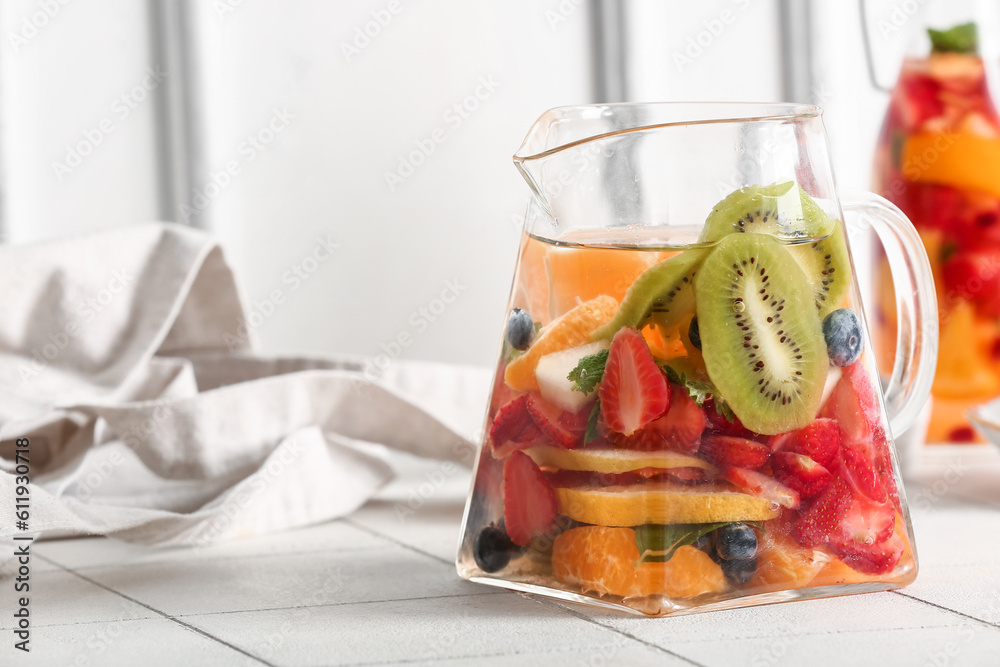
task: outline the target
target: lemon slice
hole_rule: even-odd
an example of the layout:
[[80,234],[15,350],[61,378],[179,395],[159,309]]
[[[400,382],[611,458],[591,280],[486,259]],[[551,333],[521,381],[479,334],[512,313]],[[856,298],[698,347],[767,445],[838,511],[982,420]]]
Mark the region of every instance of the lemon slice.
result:
[[666,469],[688,467],[700,468],[712,473],[716,472],[715,466],[708,462],[699,458],[671,451],[650,452],[620,449],[567,449],[556,447],[544,446],[524,450],[539,467],[552,467],[567,470],[617,474],[648,468]]
[[692,488],[672,484],[656,483],[624,486],[557,488],[556,492],[560,513],[583,523],[605,526],[636,526],[646,524],[678,524],[744,521],[765,521],[777,517],[780,508],[767,500],[739,492],[728,491],[713,487],[707,491],[704,487]]

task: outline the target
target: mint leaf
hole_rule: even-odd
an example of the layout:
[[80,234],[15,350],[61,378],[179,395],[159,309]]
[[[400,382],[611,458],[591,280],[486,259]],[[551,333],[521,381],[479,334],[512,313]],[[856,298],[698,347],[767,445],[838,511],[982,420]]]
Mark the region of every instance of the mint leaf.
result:
[[584,443],[585,445],[598,437],[599,433],[597,426],[599,417],[601,413],[601,402],[598,398],[593,407],[589,416],[587,426],[584,437]]
[[664,366],[663,368],[668,378],[668,380],[676,384],[683,386],[685,385],[684,375],[678,375],[677,371],[670,366]]
[[596,353],[581,358],[576,367],[567,375],[567,379],[574,382],[573,390],[579,391],[586,395],[594,391],[602,378],[608,357],[608,350],[601,350]]
[[948,52],[963,53],[976,53],[978,49],[977,25],[971,22],[955,26],[945,31],[941,31],[929,28],[927,32],[932,44],[932,51],[938,53]]
[[684,524],[666,525],[646,524],[635,529],[636,542],[640,555],[637,565],[646,562],[665,562],[669,560],[680,546],[691,545],[701,537],[731,522],[722,522],[707,524]]

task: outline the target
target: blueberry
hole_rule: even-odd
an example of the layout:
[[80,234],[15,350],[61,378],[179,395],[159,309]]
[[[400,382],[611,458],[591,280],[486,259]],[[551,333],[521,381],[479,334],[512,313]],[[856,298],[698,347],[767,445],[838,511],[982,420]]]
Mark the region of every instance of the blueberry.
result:
[[714,548],[712,544],[710,535],[702,535],[691,545],[711,556],[715,556]]
[[753,577],[756,572],[758,566],[758,562],[756,558],[749,559],[729,560],[721,560],[721,566],[724,574],[729,582],[735,585],[741,586],[747,584]]
[[835,366],[845,367],[855,362],[859,357],[864,347],[864,338],[860,321],[858,317],[852,310],[845,308],[830,312],[824,320],[822,327],[827,346],[829,357]]
[[509,562],[513,553],[519,550],[503,529],[491,524],[479,532],[475,539],[473,547],[473,554],[476,562],[480,569],[488,573],[496,572],[504,568]]
[[701,350],[702,348],[702,344],[700,336],[700,331],[697,317],[693,317],[689,326],[688,336],[692,344],[696,349]]
[[714,534],[717,553],[724,560],[742,560],[754,557],[757,547],[757,537],[753,528],[743,523],[732,523],[717,529]]
[[507,321],[506,336],[508,342],[515,349],[520,350],[524,350],[528,348],[534,335],[534,322],[530,314],[525,310],[518,308],[514,308],[510,313]]

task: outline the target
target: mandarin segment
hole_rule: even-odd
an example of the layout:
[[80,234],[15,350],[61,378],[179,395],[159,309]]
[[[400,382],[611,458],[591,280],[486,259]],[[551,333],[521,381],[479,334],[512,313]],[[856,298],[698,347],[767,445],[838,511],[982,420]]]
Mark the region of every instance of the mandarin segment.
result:
[[721,569],[707,554],[690,546],[680,546],[670,560],[664,563],[647,563],[637,564],[640,556],[635,540],[635,532],[628,528],[597,526],[570,529],[556,539],[552,554],[553,572],[560,581],[579,586],[585,590],[604,595],[616,595],[624,598],[653,595],[665,595],[672,598],[687,599],[707,594],[723,592],[726,588],[726,581]]

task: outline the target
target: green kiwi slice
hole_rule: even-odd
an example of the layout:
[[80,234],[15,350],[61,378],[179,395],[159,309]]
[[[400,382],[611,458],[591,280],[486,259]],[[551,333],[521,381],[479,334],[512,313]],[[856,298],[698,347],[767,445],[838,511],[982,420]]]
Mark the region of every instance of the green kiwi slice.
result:
[[788,240],[826,237],[833,232],[835,224],[812,199],[792,181],[762,186],[748,186],[733,192],[717,204],[707,218],[700,241],[706,243],[716,242],[732,233],[759,233],[773,235]]
[[813,297],[821,319],[841,306],[848,289],[850,279],[850,263],[842,224],[836,224],[833,233],[823,240],[792,246],[790,250],[810,281],[813,288]]
[[829,363],[822,331],[805,274],[784,244],[768,234],[745,233],[727,235],[703,262],[694,284],[702,348],[708,374],[721,395],[748,429],[764,435],[772,435],[804,427],[814,419],[820,403]]
[[628,289],[615,315],[611,321],[592,332],[592,340],[610,339],[623,327],[641,328],[649,317],[654,317],[659,324],[669,325],[693,314],[695,305],[693,284],[695,275],[707,253],[705,249],[689,249],[660,262],[640,274]]

